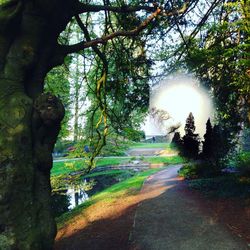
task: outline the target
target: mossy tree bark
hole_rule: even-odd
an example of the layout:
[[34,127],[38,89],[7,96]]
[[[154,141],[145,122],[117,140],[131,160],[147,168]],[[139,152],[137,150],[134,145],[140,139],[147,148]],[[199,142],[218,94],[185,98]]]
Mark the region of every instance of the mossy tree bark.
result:
[[[50,170],[52,166],[52,158],[51,154],[60,128],[60,122],[64,115],[64,109],[62,103],[55,96],[43,93],[45,75],[54,67],[63,63],[65,56],[70,53],[74,53],[93,46],[96,52],[98,44],[104,44],[109,40],[119,36],[134,36],[147,27],[150,22],[162,12],[162,8],[158,8],[156,4],[152,7],[147,5],[129,6],[111,6],[109,2],[103,5],[92,5],[76,0],[1,0],[0,5],[0,249],[47,250],[52,249],[56,230],[55,222],[52,215],[50,203]],[[66,27],[69,22],[74,16],[82,13],[104,11],[126,13],[144,10],[152,13],[137,27],[129,31],[118,31],[90,41],[85,29],[81,28],[86,37],[86,41],[82,41],[73,45],[61,45],[57,42],[59,35]],[[176,10],[169,10],[169,15],[177,14]],[[178,15],[187,9],[185,8],[178,11]]]
[[[50,205],[50,170],[52,166],[52,159],[51,155],[60,127],[60,122],[64,115],[64,109],[62,103],[55,97],[50,94],[43,94],[43,82],[47,72],[56,64],[54,61],[58,35],[63,30],[71,17],[66,15],[68,1],[57,6],[57,1],[9,1],[0,7],[0,249],[51,249],[56,232],[56,228]],[[52,16],[53,12],[58,14]]]

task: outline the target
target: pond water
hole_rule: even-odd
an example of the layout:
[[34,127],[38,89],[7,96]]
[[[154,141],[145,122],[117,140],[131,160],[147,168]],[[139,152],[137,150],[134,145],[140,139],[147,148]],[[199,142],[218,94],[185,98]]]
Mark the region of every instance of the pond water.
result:
[[81,182],[74,185],[69,186],[59,193],[53,194],[52,197],[52,208],[56,217],[72,209],[86,201],[92,196],[97,193],[120,181],[125,179],[133,175],[131,171],[130,173],[115,175],[109,175],[111,176],[103,175],[97,176],[93,178],[85,178],[83,177]]
[[[69,210],[72,209],[77,206],[81,204],[90,198],[89,197],[88,193],[82,188],[79,188],[77,189],[73,187],[69,187],[66,194],[68,196],[69,200],[69,204],[68,208]],[[85,180],[84,180],[85,182],[87,181]]]

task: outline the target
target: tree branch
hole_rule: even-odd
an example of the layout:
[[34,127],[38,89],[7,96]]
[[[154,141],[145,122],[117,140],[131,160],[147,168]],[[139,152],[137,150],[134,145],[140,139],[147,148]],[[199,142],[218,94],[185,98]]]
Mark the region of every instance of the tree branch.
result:
[[[82,21],[78,15],[75,16],[77,23],[83,32],[87,42],[90,42],[91,40],[90,35],[87,28]],[[106,69],[106,73],[108,69],[108,63],[106,59],[105,54],[100,51],[97,46],[97,45],[93,46],[92,47],[95,52],[103,62],[104,66],[104,68]]]
[[156,5],[151,7],[149,6],[144,5],[130,6],[125,5],[120,7],[118,6],[100,5],[94,5],[86,4],[78,2],[75,7],[75,15],[77,15],[82,13],[91,12],[110,11],[118,13],[127,13],[139,11],[144,10],[150,12],[151,12],[155,11],[157,7]]
[[91,40],[86,42],[84,41],[81,42],[76,44],[67,46],[65,45],[61,45],[61,49],[62,48],[65,55],[83,50],[87,48],[96,46],[99,44],[104,44],[108,42],[110,40],[116,37],[123,36],[129,37],[134,36],[138,34],[147,27],[147,26],[153,19],[159,15],[162,11],[160,8],[156,8],[158,9],[153,13],[137,27],[136,28],[129,31],[120,30],[97,39]]
[[[129,37],[138,35],[139,33],[147,27],[150,22],[158,16],[167,16],[167,17],[176,15],[185,14],[188,9],[191,0],[187,0],[180,9],[174,9],[170,11],[165,11],[162,7],[158,7],[155,3],[154,7],[146,6],[131,6],[117,7],[105,5],[102,6],[98,5],[87,5],[82,3],[78,3],[75,7],[78,11],[80,13],[95,11],[99,11],[104,10],[104,11],[125,12],[131,12],[141,10],[154,11],[148,18],[143,21],[140,25],[133,29],[128,31],[122,30],[117,31],[99,38],[91,40],[89,39],[85,39],[88,41],[82,41],[76,44],[72,45],[58,45],[55,54],[52,65],[57,65],[61,63],[64,57],[68,54],[72,53],[76,53],[80,51],[90,47],[94,48],[99,44],[106,44],[110,40],[117,37],[125,37],[125,36]],[[84,27],[80,23],[78,18],[78,24],[81,28]],[[82,29],[84,33],[86,38],[86,29]]]

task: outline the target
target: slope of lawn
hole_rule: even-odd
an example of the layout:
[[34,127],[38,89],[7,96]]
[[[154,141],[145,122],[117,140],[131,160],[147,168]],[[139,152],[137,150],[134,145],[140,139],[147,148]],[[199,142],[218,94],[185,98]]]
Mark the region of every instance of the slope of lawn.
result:
[[162,163],[167,165],[170,164],[177,164],[184,163],[186,160],[182,157],[178,155],[174,156],[169,156],[171,157],[165,156],[151,157],[147,157],[146,156],[145,161],[150,163],[153,164],[158,164]]
[[[71,161],[67,161],[55,162],[53,163],[53,167],[51,171],[51,175],[68,174],[71,172],[78,171],[82,169],[84,169],[85,164],[84,159],[75,159]],[[108,157],[110,158],[102,158],[97,160],[96,164],[97,168],[99,166],[101,166],[118,165],[129,160],[131,158],[114,158]]]
[[83,210],[92,205],[95,204],[100,201],[105,202],[112,202],[120,198],[125,195],[132,195],[136,193],[140,190],[145,179],[149,176],[163,169],[164,168],[159,168],[155,169],[150,169],[143,172],[138,173],[134,176],[116,184],[115,184],[108,188],[98,193],[93,196],[87,201],[68,212],[57,218],[58,229],[69,223],[73,220],[75,216],[79,215]]

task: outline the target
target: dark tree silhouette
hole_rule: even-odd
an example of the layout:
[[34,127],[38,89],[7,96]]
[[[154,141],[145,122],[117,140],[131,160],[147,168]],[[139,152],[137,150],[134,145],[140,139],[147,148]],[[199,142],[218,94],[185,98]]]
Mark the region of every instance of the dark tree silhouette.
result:
[[175,132],[171,142],[171,144],[175,147],[180,150],[182,150],[182,145],[183,143],[181,137],[180,132]]
[[233,147],[234,142],[230,140],[230,136],[231,132],[230,129],[225,128],[219,125],[215,125],[213,128],[213,134],[212,138],[213,138],[211,158],[213,162],[217,167],[222,168],[224,167],[224,160],[230,151]]
[[206,124],[206,132],[204,136],[203,146],[201,156],[204,159],[209,160],[210,164],[215,166],[217,170],[223,167],[224,163],[223,164],[225,158],[229,152],[233,147],[234,142],[230,140],[230,136],[231,132],[229,128],[224,128],[223,126],[219,125],[211,126],[211,122],[209,118]]
[[204,138],[202,151],[202,158],[210,158],[212,156],[213,150],[213,128],[211,124],[210,117],[207,121],[206,126],[206,133],[204,134]]
[[194,159],[198,157],[199,151],[199,146],[200,144],[198,134],[196,134],[194,133],[195,129],[195,123],[193,115],[191,111],[188,117],[187,117],[185,126],[184,131],[185,129],[185,134],[182,139],[183,141],[183,148],[182,152],[183,156]]
[[195,126],[194,117],[191,111],[190,113],[186,120],[185,128],[184,128],[186,136],[187,135],[193,135],[196,128]]

